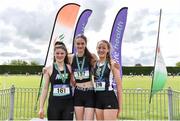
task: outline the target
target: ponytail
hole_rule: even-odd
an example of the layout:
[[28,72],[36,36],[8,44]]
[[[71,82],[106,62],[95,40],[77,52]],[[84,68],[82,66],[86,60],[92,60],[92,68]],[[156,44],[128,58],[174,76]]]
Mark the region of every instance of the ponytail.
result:
[[110,52],[108,52],[106,56],[106,59],[107,61],[110,65],[111,68],[111,59]]

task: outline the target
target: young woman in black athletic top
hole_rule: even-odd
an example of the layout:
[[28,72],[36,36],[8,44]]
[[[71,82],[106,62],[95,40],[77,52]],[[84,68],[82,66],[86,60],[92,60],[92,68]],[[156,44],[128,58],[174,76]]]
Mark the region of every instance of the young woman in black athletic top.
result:
[[[96,104],[95,108],[96,114],[96,119],[99,120],[116,120],[118,117],[119,113],[121,109],[122,93],[122,82],[120,77],[120,73],[119,66],[115,61],[111,59],[110,54],[110,44],[105,40],[101,40],[101,41],[97,43],[97,51],[99,58],[99,59],[95,65],[94,68],[94,80],[95,84],[96,100]],[[112,83],[113,81],[113,79],[115,79],[117,87],[117,97],[115,94]]]
[[72,92],[71,85],[71,67],[69,64],[68,58],[67,55],[68,54],[67,51],[66,47],[63,45],[59,45],[54,47],[54,55],[55,61],[52,66],[47,67],[46,70],[45,72],[44,70],[44,76],[45,84],[43,88],[41,97],[40,98],[40,105],[39,116],[40,118],[44,118],[44,111],[43,109],[44,105],[48,92],[49,84],[51,84],[51,88],[49,96],[49,100],[47,114],[48,120],[73,120],[73,115],[74,109]]
[[74,77],[75,81],[74,100],[75,112],[76,116],[76,120],[93,120],[94,118],[94,114],[95,98],[95,94],[93,85],[92,80],[92,74],[93,64],[95,61],[96,57],[95,55],[90,53],[87,48],[87,38],[83,35],[78,35],[75,39],[75,44],[74,42],[76,49],[76,53],[73,53],[75,54],[69,56],[69,57],[71,64],[72,70]]

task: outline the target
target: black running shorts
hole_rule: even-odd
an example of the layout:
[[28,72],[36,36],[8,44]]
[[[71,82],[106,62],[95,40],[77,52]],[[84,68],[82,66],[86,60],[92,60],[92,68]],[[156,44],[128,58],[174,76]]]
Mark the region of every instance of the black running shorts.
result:
[[114,91],[96,91],[95,95],[97,96],[95,96],[96,100],[95,108],[100,109],[118,109],[118,101]]
[[87,91],[85,87],[85,89],[81,89],[75,88],[74,95],[74,106],[80,106],[94,108],[95,104],[95,94],[94,90],[88,90],[87,88]]

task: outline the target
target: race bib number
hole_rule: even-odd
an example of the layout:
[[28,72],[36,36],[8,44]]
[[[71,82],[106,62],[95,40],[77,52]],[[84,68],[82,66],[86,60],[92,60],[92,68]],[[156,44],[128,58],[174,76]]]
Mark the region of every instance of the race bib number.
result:
[[74,72],[74,75],[75,79],[79,79],[79,73],[78,72]]
[[89,70],[88,70],[84,72],[84,78],[89,78]]
[[95,84],[96,87],[95,90],[98,91],[105,91],[105,82],[96,82],[96,86]]
[[82,71],[82,75],[78,72],[74,72],[74,75],[75,79],[81,79],[79,80],[84,79],[90,78],[89,77],[89,71],[88,70],[83,72]]
[[65,96],[70,94],[70,89],[69,85],[54,85],[53,88],[53,96]]

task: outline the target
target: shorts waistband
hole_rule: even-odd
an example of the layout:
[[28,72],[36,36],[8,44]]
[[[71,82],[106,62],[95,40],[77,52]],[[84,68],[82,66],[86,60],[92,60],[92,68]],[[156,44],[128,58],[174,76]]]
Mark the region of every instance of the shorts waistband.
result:
[[83,91],[89,91],[94,90],[94,87],[85,88],[77,86],[75,86],[75,89]]

